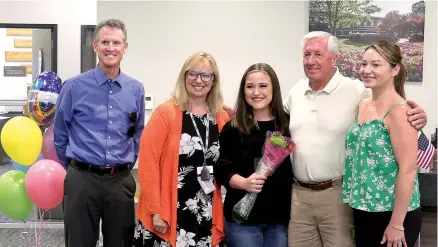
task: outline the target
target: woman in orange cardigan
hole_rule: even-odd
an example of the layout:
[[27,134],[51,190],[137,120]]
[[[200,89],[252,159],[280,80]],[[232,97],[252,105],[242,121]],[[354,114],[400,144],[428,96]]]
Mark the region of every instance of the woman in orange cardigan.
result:
[[135,236],[135,247],[170,246],[176,247],[197,246],[217,246],[222,241],[224,234],[224,221],[220,187],[215,183],[213,174],[219,158],[219,134],[223,126],[228,120],[228,115],[223,109],[223,98],[220,88],[220,81],[218,69],[215,61],[211,55],[202,52],[194,54],[187,59],[181,70],[171,99],[157,107],[152,114],[142,134],[139,153],[138,174],[141,187],[137,211],[138,223]]

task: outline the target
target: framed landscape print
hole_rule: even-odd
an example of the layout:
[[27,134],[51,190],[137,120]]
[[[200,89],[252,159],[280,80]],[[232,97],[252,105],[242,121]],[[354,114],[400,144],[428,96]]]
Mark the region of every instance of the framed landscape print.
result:
[[425,18],[425,5],[424,1],[411,1],[407,0],[393,1],[325,1],[309,0],[309,31],[324,31],[329,32],[334,35],[339,39],[339,45],[340,53],[338,61],[338,67],[341,74],[353,78],[359,78],[359,67],[365,47],[379,40],[386,40],[397,43],[401,47],[404,57],[404,62],[408,71],[407,81],[412,82],[423,82],[423,76],[424,28]]

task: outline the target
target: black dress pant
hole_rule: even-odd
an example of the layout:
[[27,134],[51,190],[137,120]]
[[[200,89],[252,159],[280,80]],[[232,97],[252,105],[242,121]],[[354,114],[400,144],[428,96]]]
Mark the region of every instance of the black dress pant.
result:
[[[382,240],[384,232],[390,221],[392,215],[392,211],[384,212],[371,212],[353,209],[356,247],[386,247],[387,243],[381,245],[380,243]],[[403,225],[405,230],[404,233],[406,242],[408,247],[413,247],[417,240],[420,232],[422,219],[422,213],[420,208],[407,213]]]
[[113,174],[97,174],[79,169],[71,164],[68,169],[64,184],[64,213],[65,247],[96,247],[99,236],[99,227],[100,219],[102,219],[102,230],[104,247],[132,247],[134,235],[135,220],[134,196],[136,188],[136,184],[129,169]]

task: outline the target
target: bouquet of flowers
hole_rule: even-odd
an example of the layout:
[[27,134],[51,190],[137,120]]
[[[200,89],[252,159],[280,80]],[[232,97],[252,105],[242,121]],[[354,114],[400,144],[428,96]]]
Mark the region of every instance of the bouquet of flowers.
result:
[[[270,176],[283,161],[291,154],[295,147],[295,143],[289,137],[283,136],[280,132],[276,131],[272,132],[268,131],[266,135],[266,138],[263,149],[262,156],[258,164],[255,172],[259,174],[263,174],[266,176]],[[253,193],[247,193],[233,208],[232,219],[241,224],[243,221],[247,220],[256,200],[258,193],[251,192]]]

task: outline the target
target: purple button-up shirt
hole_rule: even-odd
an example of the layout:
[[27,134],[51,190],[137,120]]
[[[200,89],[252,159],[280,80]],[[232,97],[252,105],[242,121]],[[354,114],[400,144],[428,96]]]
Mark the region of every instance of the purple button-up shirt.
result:
[[[140,136],[144,127],[144,87],[140,82],[121,72],[115,80],[109,80],[98,66],[96,68],[65,81],[62,89],[58,97],[54,125],[54,142],[57,154],[63,166],[67,169],[70,159],[100,166],[115,166],[119,164],[131,163],[134,165],[138,156]],[[135,124],[136,131],[133,137],[128,136],[128,129]],[[134,124],[130,119],[130,115],[133,111],[137,113],[137,120]]]

